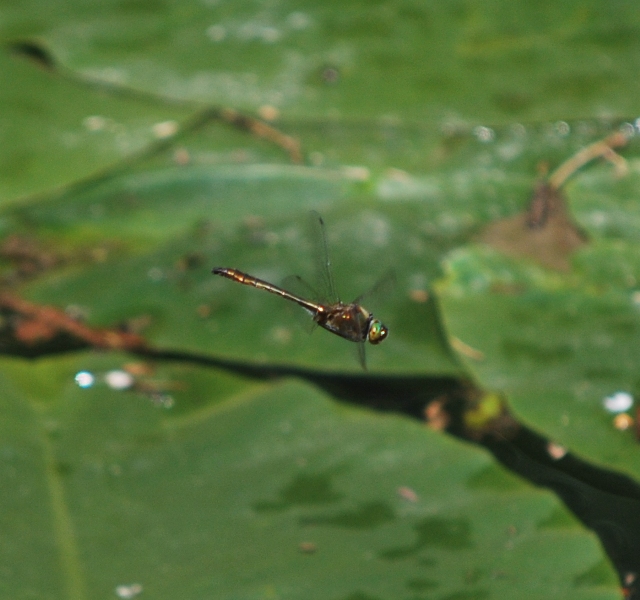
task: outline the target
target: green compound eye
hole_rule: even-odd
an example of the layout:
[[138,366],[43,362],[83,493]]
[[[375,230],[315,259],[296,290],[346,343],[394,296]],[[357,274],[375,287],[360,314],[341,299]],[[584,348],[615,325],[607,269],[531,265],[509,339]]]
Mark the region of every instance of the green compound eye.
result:
[[374,318],[371,322],[368,333],[368,339],[371,344],[378,344],[386,338],[388,334],[388,330],[381,322]]

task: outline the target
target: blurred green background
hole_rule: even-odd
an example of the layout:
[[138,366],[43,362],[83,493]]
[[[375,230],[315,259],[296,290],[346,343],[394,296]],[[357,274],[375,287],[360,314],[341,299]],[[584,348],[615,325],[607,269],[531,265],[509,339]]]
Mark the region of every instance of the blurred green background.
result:
[[[640,325],[640,178],[636,116],[640,114],[640,13],[632,2],[355,2],[160,0],[13,2],[0,0],[0,268],[2,291],[58,308],[94,327],[135,329],[153,348],[260,368],[287,367],[330,377],[359,376],[370,386],[381,378],[463,378],[503,395],[517,420],[599,467],[623,474],[633,483],[640,472],[634,429],[617,429],[604,400],[620,392],[636,397]],[[640,561],[632,527],[621,518],[610,525],[627,562],[612,564],[599,539],[552,494],[509,473],[488,453],[407,418],[344,405],[303,378],[255,379],[190,361],[146,360],[111,351],[53,352],[34,361],[18,357],[8,348],[0,362],[0,519],[0,595],[17,599],[170,598],[350,600],[523,598],[620,598],[620,582]],[[313,250],[305,227],[310,209],[325,218],[335,280],[344,301],[357,297],[392,268],[396,289],[370,306],[390,329],[389,340],[368,350],[368,373],[362,373],[350,343],[297,323],[287,302],[210,275],[212,266],[236,267],[275,283],[294,273],[313,280]],[[603,160],[580,171],[564,188],[572,218],[588,240],[558,271],[535,259],[508,257],[480,241],[486,226],[524,211],[544,161],[552,170],[586,145],[621,130],[629,137],[624,178]],[[285,147],[229,121],[223,107],[263,120],[300,143],[303,161],[296,163]],[[95,379],[84,389],[73,378],[85,370]],[[2,333],[13,331],[15,318],[3,312]],[[112,372],[125,371],[128,385],[118,390]]]

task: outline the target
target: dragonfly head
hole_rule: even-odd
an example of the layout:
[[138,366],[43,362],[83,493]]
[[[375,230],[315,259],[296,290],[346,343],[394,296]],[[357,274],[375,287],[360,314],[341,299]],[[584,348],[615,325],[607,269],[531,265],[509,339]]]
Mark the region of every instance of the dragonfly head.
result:
[[372,344],[378,344],[386,338],[388,334],[388,330],[386,326],[376,319],[372,319],[369,326],[368,333],[368,341]]

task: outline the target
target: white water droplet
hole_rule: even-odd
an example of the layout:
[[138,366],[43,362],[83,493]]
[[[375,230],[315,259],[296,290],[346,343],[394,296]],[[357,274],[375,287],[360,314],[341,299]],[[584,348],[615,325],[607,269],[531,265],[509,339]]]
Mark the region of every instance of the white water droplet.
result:
[[75,375],[74,380],[78,386],[84,389],[91,387],[95,382],[95,376],[91,373],[87,371],[80,371]]
[[478,140],[485,143],[493,141],[495,137],[495,133],[493,129],[485,126],[478,126],[473,129],[473,133]]
[[112,370],[105,374],[104,379],[109,387],[116,390],[124,390],[129,388],[133,385],[135,381],[133,376],[125,371],[121,370]]
[[620,413],[628,410],[633,404],[633,396],[626,392],[617,392],[612,395],[604,398],[603,403],[605,409],[612,413]]
[[131,599],[140,594],[143,590],[143,586],[140,584],[134,583],[136,584],[124,585],[118,585],[115,590],[116,594],[121,598],[126,599]]

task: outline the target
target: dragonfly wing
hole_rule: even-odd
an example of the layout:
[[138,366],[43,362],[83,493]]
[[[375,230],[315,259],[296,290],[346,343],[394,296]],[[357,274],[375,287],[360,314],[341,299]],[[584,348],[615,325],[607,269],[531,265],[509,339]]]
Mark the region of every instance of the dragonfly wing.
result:
[[366,347],[365,342],[359,342],[357,343],[358,349],[358,356],[359,362],[361,366],[365,372],[367,370],[366,361]]
[[318,300],[330,303],[338,303],[339,299],[336,291],[331,268],[331,263],[329,255],[324,221],[317,211],[311,211],[310,217],[314,255],[316,264],[316,278],[321,287],[320,291],[322,295]]
[[364,299],[372,299],[377,300],[386,296],[391,293],[397,282],[395,270],[392,268],[385,272],[371,288],[356,298],[353,302],[355,304],[362,304]]
[[[310,298],[318,301],[318,295],[317,291],[298,275],[292,275],[285,278],[282,282],[283,288],[298,296]],[[304,310],[300,310],[300,307],[289,303],[288,306],[290,308],[289,313],[294,321],[299,325],[300,329],[310,335],[317,327],[317,322],[313,319],[313,315],[310,311]]]
[[362,309],[359,306],[357,312],[355,305],[351,305],[354,307],[354,317],[352,320],[357,332],[357,339],[361,341],[357,341],[358,360],[363,370],[367,371],[366,362],[366,331],[364,331],[365,325]]
[[286,277],[282,282],[282,287],[287,290],[298,296],[311,299],[317,302],[322,301],[322,299],[319,295],[318,291],[305,281],[304,279],[297,275],[292,275]]

